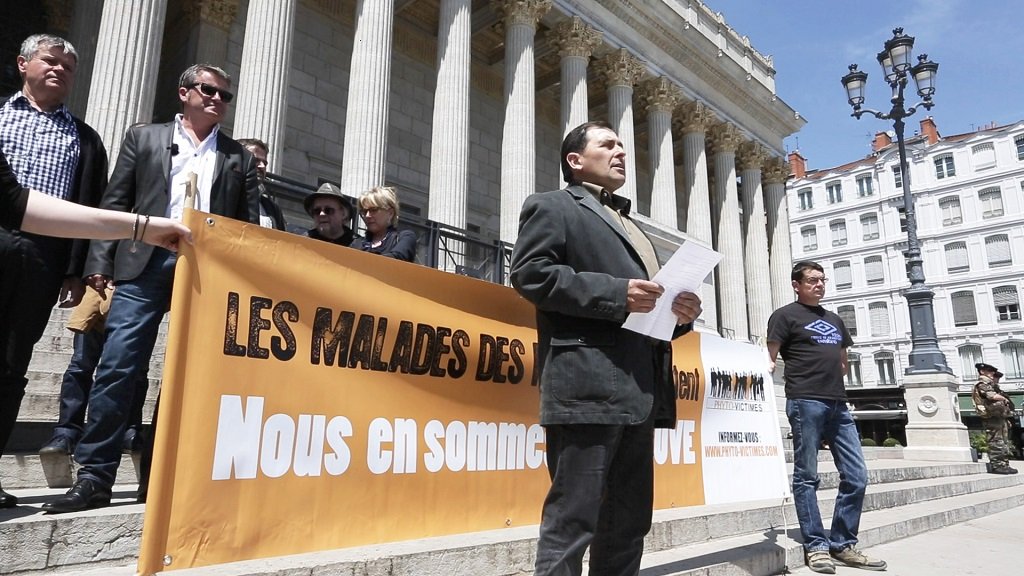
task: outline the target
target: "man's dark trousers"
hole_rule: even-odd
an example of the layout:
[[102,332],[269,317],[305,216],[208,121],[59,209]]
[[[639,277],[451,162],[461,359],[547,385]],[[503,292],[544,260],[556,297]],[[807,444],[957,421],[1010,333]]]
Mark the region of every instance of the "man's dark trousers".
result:
[[70,241],[31,234],[0,229],[0,293],[0,395],[0,453],[5,448],[15,426],[27,383],[26,375],[34,347],[43,335],[53,307],[57,300],[68,265]]
[[639,571],[644,538],[650,529],[653,504],[653,422],[649,419],[641,425],[627,426],[579,424],[546,426],[547,462],[552,485],[544,504],[535,576],[578,576],[582,573],[576,569],[590,545],[590,576],[635,576]]

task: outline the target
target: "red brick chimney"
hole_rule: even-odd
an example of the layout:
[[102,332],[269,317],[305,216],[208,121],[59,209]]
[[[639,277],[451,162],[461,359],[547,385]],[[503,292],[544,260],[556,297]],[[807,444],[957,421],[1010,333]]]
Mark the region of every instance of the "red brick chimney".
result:
[[929,116],[920,121],[920,133],[927,138],[927,143],[930,145],[934,144],[939,140],[940,136],[935,123],[933,117]]
[[892,140],[888,133],[883,131],[884,132],[876,132],[872,145],[872,150],[876,152],[892,144]]
[[789,152],[788,159],[791,169],[791,175],[798,179],[806,177],[806,159],[800,155],[799,151]]

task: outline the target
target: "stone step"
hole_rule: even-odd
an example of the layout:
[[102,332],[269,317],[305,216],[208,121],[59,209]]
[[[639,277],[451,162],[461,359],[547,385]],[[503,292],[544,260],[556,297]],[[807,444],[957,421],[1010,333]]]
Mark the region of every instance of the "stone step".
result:
[[[443,576],[516,575],[531,573],[537,526],[526,527],[256,560],[174,571],[177,576],[280,576],[295,574],[371,574],[385,576]],[[693,544],[674,537],[688,532],[671,510],[655,513],[655,531],[648,537],[642,569],[645,576],[767,576],[786,573],[804,564],[797,525],[766,525],[758,532],[728,537],[712,537]],[[866,548],[1024,505],[1024,483],[1009,487],[913,504],[899,508],[865,512],[861,521],[860,546]],[[60,558],[67,564],[39,573],[59,574],[127,576],[134,573],[134,566],[108,560],[123,543],[115,542],[102,555],[105,568],[99,569],[68,566],[76,557],[65,550]],[[64,537],[66,533],[56,532],[55,537]],[[41,534],[36,537],[54,537]]]
[[[654,576],[769,576],[787,573],[804,565],[803,547],[799,542],[799,527],[794,524],[785,526],[766,526],[763,532],[712,541],[690,546],[672,547],[645,555],[642,565],[643,574]],[[864,513],[860,524],[859,547],[867,548],[1024,505],[1024,483],[1009,487]],[[232,574],[275,574],[250,570],[245,572],[207,572],[221,576]],[[177,573],[183,576],[192,576],[200,573],[184,570]],[[889,566],[889,573],[899,574],[898,567]]]
[[[181,574],[254,574],[313,573],[346,573],[367,574],[421,575],[440,574],[526,574],[531,568],[537,527],[533,526],[356,548],[243,563],[204,571],[174,571]],[[26,505],[13,510],[0,510],[0,549],[23,550],[13,562],[13,573],[31,570],[47,570],[62,574],[81,573],[81,568],[132,564],[139,544],[142,506],[133,503],[134,485],[117,486],[114,507],[66,515],[44,516],[37,507],[57,490],[13,490]],[[758,567],[797,566],[801,561],[798,545],[787,539],[796,537],[794,508],[780,500],[682,508],[657,512],[647,543],[648,552],[676,553],[659,565],[697,570],[734,560],[731,555],[721,559],[700,550],[736,555],[735,561]],[[934,510],[957,509],[965,499],[975,503],[982,514],[1008,506],[1024,504],[1024,476],[999,476],[979,473],[978,464],[954,465],[900,461],[875,461],[867,463],[872,476],[895,481],[869,485],[865,518],[896,518],[896,512],[909,508],[927,510],[926,520],[914,520],[913,528],[927,525],[929,529],[976,516],[956,512],[944,521]],[[836,490],[824,489],[819,492],[819,503],[824,514],[830,514]],[[655,571],[650,574],[728,574],[724,572]],[[737,539],[753,551],[736,550],[723,539]],[[941,468],[961,471],[955,476],[934,475]],[[865,540],[865,546],[892,539]],[[889,527],[885,533],[899,534],[899,527]],[[836,472],[823,470],[823,481]],[[776,550],[781,542],[786,544],[781,554]],[[758,571],[749,574],[771,574],[775,572]]]
[[[18,422],[22,423],[31,422],[37,422],[56,423],[59,414],[60,392],[58,387],[54,392],[47,392],[28,391],[23,399],[19,413]],[[143,412],[143,422],[150,422],[153,409],[159,389],[159,380],[150,379],[146,402]]]
[[[0,460],[0,483],[6,491],[22,489],[61,488],[70,487],[78,467],[69,456],[52,456],[44,458],[35,453],[24,455],[4,455]],[[118,473],[119,490],[121,484],[133,484],[138,482],[138,457],[123,453]]]
[[[886,459],[898,459],[903,457],[903,447],[863,447],[862,450],[865,460]],[[831,452],[827,450],[818,450],[818,462],[833,461],[833,456]],[[787,463],[793,463],[793,451],[791,446],[784,449],[785,458]]]

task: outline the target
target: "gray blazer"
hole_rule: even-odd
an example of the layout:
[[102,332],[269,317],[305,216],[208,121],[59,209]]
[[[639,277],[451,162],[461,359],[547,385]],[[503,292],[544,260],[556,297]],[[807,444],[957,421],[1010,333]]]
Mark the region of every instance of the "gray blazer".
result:
[[[164,216],[169,203],[168,192],[174,123],[152,124],[130,128],[125,137],[108,186],[101,200],[100,207],[121,211],[130,211],[145,215]],[[255,223],[259,222],[259,193],[255,158],[238,143],[219,131],[217,139],[217,157],[214,180],[211,188],[210,209],[213,214]],[[85,275],[100,274],[111,277],[116,281],[131,280],[138,277],[151,257],[153,246],[139,242],[135,253],[130,252],[131,240],[115,241],[93,241],[90,245],[89,255],[85,268]]]
[[[540,424],[590,424],[633,425],[645,422],[654,408],[655,426],[674,427],[676,417],[670,345],[621,328],[627,316],[626,303],[628,279],[647,279],[646,268],[620,225],[583,186],[571,186],[566,189],[532,195],[525,201],[520,217],[519,237],[512,254],[511,281],[517,291],[537,307],[538,352],[535,369],[540,370]],[[629,199],[614,196],[614,201],[628,213]],[[690,330],[690,325],[677,328],[676,337]]]

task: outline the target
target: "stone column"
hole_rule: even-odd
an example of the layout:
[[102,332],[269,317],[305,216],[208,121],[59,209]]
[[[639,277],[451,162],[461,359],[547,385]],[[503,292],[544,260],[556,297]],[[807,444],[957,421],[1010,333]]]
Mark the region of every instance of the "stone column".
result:
[[[715,121],[715,115],[701,102],[686,102],[677,109],[675,122],[678,130],[682,134],[683,148],[683,185],[687,202],[686,233],[709,246],[714,246],[712,222],[705,135],[706,131]],[[708,328],[718,329],[718,300],[715,287],[715,274],[711,273],[706,280],[701,293],[703,312],[700,318]]]
[[738,158],[742,187],[744,255],[747,291],[747,305],[750,334],[763,341],[766,332],[768,318],[772,311],[772,300],[764,199],[761,180],[761,168],[767,157],[767,151],[757,142],[745,142],[739,147]]
[[593,49],[600,45],[603,36],[600,32],[584,24],[578,16],[559,23],[550,41],[561,57],[561,107],[562,133],[563,137],[572,129],[588,121],[589,117],[587,74],[587,68]]
[[101,22],[103,0],[79,0],[74,3],[73,14],[67,39],[75,46],[78,56],[75,75],[76,83],[66,102],[68,108],[75,116],[82,117],[86,116],[90,85],[98,38],[99,29]]
[[[471,48],[471,0],[441,0],[439,11],[438,49],[436,58],[437,80],[433,109],[430,176],[428,195],[428,218],[461,229],[466,229],[468,186],[469,131]],[[462,242],[449,246],[453,259],[441,259],[442,270],[464,263]]]
[[906,429],[907,445],[903,452],[904,458],[915,460],[934,460],[952,462],[972,462],[968,432],[960,418],[957,394],[959,383],[954,375],[946,373],[930,374],[906,374],[903,378],[908,419]]
[[341,182],[341,190],[346,195],[357,196],[375,186],[384,185],[388,123],[394,6],[393,0],[359,0],[356,11],[357,17],[350,71],[349,92],[347,103]]
[[643,82],[640,93],[641,101],[646,108],[648,121],[649,149],[652,179],[651,210],[651,219],[672,229],[677,229],[676,189],[673,144],[672,137],[672,112],[679,102],[681,95],[679,88],[666,77],[660,77]]
[[767,233],[769,237],[769,268],[771,277],[772,309],[778,309],[794,300],[790,274],[792,266],[792,258],[788,212],[785,184],[790,172],[790,166],[782,158],[774,157],[767,162],[762,171],[766,199]]
[[735,153],[741,142],[740,133],[734,125],[723,122],[711,127],[711,144],[714,157],[715,200],[718,206],[718,227],[716,237],[716,249],[724,256],[717,269],[717,277],[720,290],[720,303],[721,330],[724,336],[743,341],[749,340],[749,333],[747,313],[743,247],[735,164]]
[[95,59],[102,64],[94,67],[89,93],[89,104],[86,115],[86,122],[96,129],[106,146],[112,171],[126,129],[134,123],[151,120],[156,82],[166,13],[166,0],[108,0],[104,2]]
[[[186,16],[193,27],[189,38],[195,41],[194,56],[189,59],[196,63],[208,63],[224,68],[227,62],[230,29],[235,20],[239,4],[239,0],[191,0],[185,2],[183,8]],[[274,41],[269,37],[260,38],[260,42],[267,43]],[[284,0],[285,5],[293,0]],[[247,39],[249,38],[247,22]],[[250,6],[249,14],[253,14]],[[251,5],[256,0],[250,0]]]
[[246,20],[241,67],[238,83],[238,101],[236,108],[233,135],[237,138],[258,138],[269,144],[271,151],[267,171],[277,173],[282,165],[283,154],[292,41],[297,0],[250,0]]
[[616,193],[628,198],[637,206],[633,108],[633,89],[643,76],[644,68],[643,63],[623,48],[603,58],[600,62],[602,75],[607,82],[608,116],[609,124],[614,128],[623,144],[626,155],[626,182]]
[[501,210],[500,231],[502,241],[513,243],[518,235],[518,222],[520,210],[527,196],[535,192],[535,164],[536,160],[534,42],[537,22],[551,8],[552,0],[492,0],[492,4],[498,13],[502,15],[505,34],[505,64],[504,73],[505,107],[501,169]]

